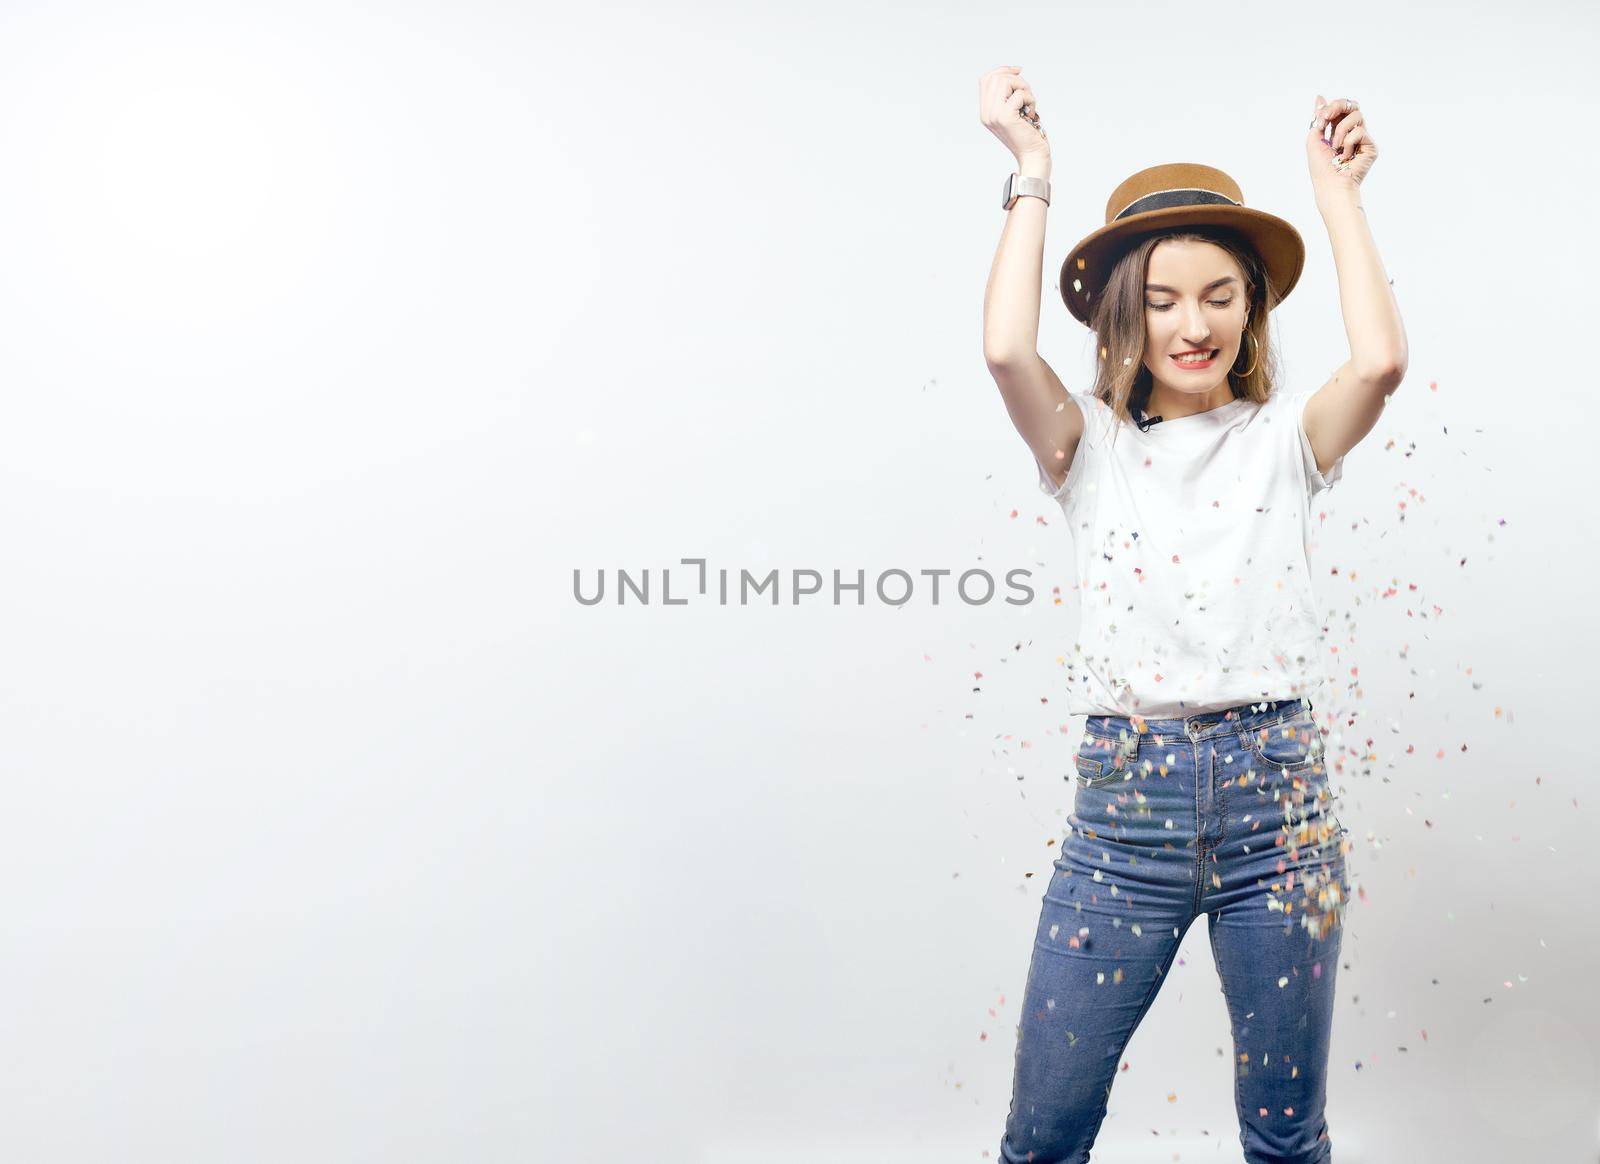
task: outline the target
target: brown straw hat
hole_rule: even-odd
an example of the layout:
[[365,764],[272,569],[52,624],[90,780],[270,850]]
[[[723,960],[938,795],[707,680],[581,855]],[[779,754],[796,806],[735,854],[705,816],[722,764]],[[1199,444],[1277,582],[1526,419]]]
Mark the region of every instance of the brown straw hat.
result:
[[1245,207],[1239,186],[1227,173],[1213,167],[1192,163],[1170,163],[1147,168],[1127,178],[1113,192],[1106,206],[1106,224],[1083,239],[1069,253],[1061,268],[1060,291],[1071,315],[1089,325],[1091,297],[1102,288],[1118,258],[1142,237],[1190,225],[1226,226],[1246,237],[1260,255],[1281,303],[1299,279],[1306,253],[1301,236],[1289,222],[1265,212]]

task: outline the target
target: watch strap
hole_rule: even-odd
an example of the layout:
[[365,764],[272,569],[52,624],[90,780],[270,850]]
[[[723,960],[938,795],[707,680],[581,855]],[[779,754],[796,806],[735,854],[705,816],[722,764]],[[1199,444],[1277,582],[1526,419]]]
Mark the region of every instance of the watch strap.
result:
[[1034,176],[1018,174],[1014,172],[1007,177],[1002,199],[1003,209],[1010,210],[1019,197],[1028,196],[1038,197],[1048,205],[1050,201],[1050,185],[1048,180]]

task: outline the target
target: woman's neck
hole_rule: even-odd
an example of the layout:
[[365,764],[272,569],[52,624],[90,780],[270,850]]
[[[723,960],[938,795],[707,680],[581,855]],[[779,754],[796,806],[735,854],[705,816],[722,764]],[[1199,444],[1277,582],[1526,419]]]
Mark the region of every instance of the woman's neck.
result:
[[1166,420],[1207,412],[1226,405],[1235,399],[1228,384],[1224,382],[1207,394],[1186,393],[1168,389],[1158,383],[1153,386],[1145,410],[1148,416],[1159,416]]

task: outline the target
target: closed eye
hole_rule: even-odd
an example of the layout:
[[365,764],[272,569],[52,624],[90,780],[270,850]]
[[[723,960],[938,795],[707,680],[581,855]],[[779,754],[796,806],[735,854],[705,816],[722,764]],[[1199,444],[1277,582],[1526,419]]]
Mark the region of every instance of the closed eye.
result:
[[[1147,303],[1147,308],[1158,311],[1163,311],[1175,305],[1171,303],[1161,304],[1153,304]],[[1211,305],[1221,308],[1227,308],[1233,301],[1231,297],[1230,299],[1221,301],[1210,301]]]

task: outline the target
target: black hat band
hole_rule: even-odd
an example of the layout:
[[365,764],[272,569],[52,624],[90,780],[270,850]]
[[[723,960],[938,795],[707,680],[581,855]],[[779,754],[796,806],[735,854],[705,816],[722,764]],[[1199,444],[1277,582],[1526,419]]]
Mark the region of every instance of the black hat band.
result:
[[1113,223],[1131,215],[1182,206],[1215,205],[1243,206],[1226,196],[1212,191],[1194,188],[1183,188],[1173,190],[1159,191],[1139,198],[1114,216]]

